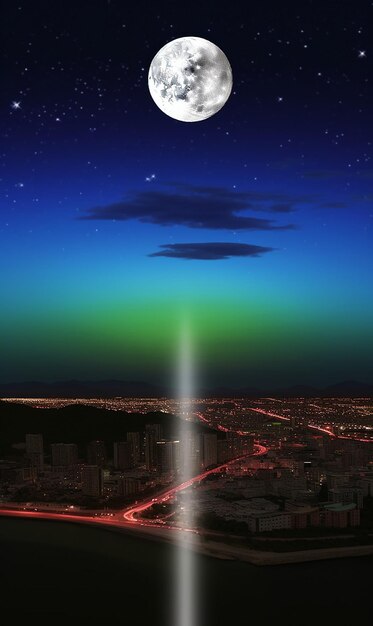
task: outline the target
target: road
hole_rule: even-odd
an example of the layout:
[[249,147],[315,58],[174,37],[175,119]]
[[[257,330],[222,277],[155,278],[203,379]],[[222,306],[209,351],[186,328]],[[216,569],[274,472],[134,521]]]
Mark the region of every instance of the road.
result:
[[[175,487],[170,488],[161,493],[155,498],[148,499],[135,507],[132,507],[123,512],[123,517],[128,523],[135,524],[139,524],[143,526],[160,526],[170,528],[174,528],[159,520],[146,520],[141,518],[141,514],[148,509],[155,503],[167,502],[179,492],[199,482],[211,474],[219,472],[240,459],[250,456],[259,456],[264,454],[269,450],[259,444],[255,444],[255,452],[248,455],[247,454],[220,465],[217,467],[207,470]],[[218,423],[217,429],[226,432],[235,432],[236,434],[243,435],[240,431],[229,429]],[[206,423],[210,428],[214,428],[202,413],[195,413],[201,422]],[[192,530],[183,528],[185,530]]]
[[[25,510],[21,508],[12,508],[13,503],[8,503],[8,508],[0,508],[0,515],[7,516],[27,518],[44,519],[52,521],[65,521],[92,524],[100,524],[111,525],[115,524],[115,517],[108,516],[104,513],[98,512],[97,516],[93,514],[80,515],[76,514],[69,514],[39,510]],[[15,507],[18,505],[14,502]]]
[[[141,517],[141,513],[150,508],[155,503],[162,503],[166,502],[176,495],[179,492],[201,481],[208,476],[212,474],[217,473],[241,459],[253,456],[260,456],[267,453],[267,448],[258,444],[255,444],[255,452],[253,453],[244,455],[211,469],[207,470],[196,476],[174,487],[168,489],[154,498],[149,499],[134,507],[132,507],[123,512],[123,516],[126,521],[132,524],[138,524],[146,526],[158,526],[174,528],[158,520],[145,520]],[[183,530],[192,530],[184,528]]]
[[[241,459],[254,456],[261,456],[267,453],[268,449],[257,442],[254,446],[255,451],[249,454],[245,454],[199,474],[176,486],[167,489],[152,498],[148,498],[142,502],[120,512],[108,514],[106,510],[84,515],[37,510],[37,503],[34,510],[30,511],[23,508],[0,508],[0,515],[17,517],[64,521],[89,524],[99,524],[122,529],[129,528],[140,528],[145,531],[152,529],[153,534],[167,530],[175,532],[182,531],[196,533],[196,529],[182,528],[169,525],[162,519],[147,520],[141,517],[141,513],[147,510],[155,503],[165,503],[183,490],[201,481],[211,474],[217,473]],[[234,432],[239,435],[244,434],[219,424],[217,429],[227,432]],[[211,427],[207,419],[200,413],[196,413],[197,417]]]
[[[286,421],[290,422],[291,418],[279,415],[280,414],[270,412],[263,409],[255,408],[250,407],[249,410],[255,412],[271,417],[284,421]],[[335,435],[331,430],[321,427],[314,425],[310,425],[310,423],[307,427],[311,429],[319,431],[324,433],[332,437],[335,437]]]
[[153,529],[153,535],[165,530],[194,532],[198,532],[194,529],[182,528],[177,528],[159,520],[145,520],[140,517],[140,514],[150,507],[156,502],[165,502],[171,498],[177,493],[202,480],[211,474],[220,472],[223,469],[243,458],[251,456],[261,456],[267,452],[267,448],[256,443],[254,453],[242,456],[220,465],[204,472],[174,487],[168,489],[161,493],[155,498],[148,499],[137,505],[120,512],[108,514],[107,510],[97,512],[84,515],[37,510],[24,510],[24,505],[18,505],[23,508],[16,508],[18,504],[14,503],[14,508],[8,504],[8,508],[0,508],[0,515],[32,519],[43,519],[51,521],[63,521],[87,524],[90,525],[98,525],[121,529],[142,527],[141,530]]
[[[253,408],[252,407],[248,410],[255,412],[271,417],[284,421],[290,421],[290,418],[274,413],[264,410],[265,409]],[[307,428],[326,434],[333,438],[337,438],[337,436],[330,429],[312,424],[308,424]],[[373,439],[368,439],[356,437],[351,437],[339,435],[337,439],[341,439],[360,442],[367,443],[373,443]],[[274,400],[269,398],[265,398],[269,400]],[[277,400],[278,402],[282,402],[281,400]],[[312,405],[316,407],[318,405]]]

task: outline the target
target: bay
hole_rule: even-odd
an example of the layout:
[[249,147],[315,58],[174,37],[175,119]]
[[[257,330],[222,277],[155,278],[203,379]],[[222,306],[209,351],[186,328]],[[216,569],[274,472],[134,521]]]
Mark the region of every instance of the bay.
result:
[[[108,624],[112,622],[134,626],[179,626],[174,613],[177,548],[172,545],[109,530],[50,521],[0,518],[1,590],[1,614],[8,617],[57,624]],[[278,621],[290,624],[347,624],[369,622],[372,557],[342,559],[290,565],[258,567],[242,562],[224,560],[193,554],[193,573],[198,601],[198,619],[193,626],[221,626],[231,624],[272,624]]]

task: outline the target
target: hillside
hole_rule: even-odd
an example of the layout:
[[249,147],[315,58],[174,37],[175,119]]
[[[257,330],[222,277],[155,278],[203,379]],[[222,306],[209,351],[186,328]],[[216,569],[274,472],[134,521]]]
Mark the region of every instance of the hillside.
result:
[[[115,441],[124,440],[128,431],[141,431],[145,429],[145,424],[154,423],[160,423],[163,428],[163,433],[166,438],[177,434],[179,429],[179,418],[173,415],[157,412],[145,414],[109,410],[78,404],[70,405],[57,409],[43,409],[30,407],[22,404],[5,402],[0,402],[0,453],[6,453],[14,443],[25,442],[25,433],[42,433],[46,445],[56,442],[77,443],[82,449],[87,442],[97,439],[105,441],[107,445],[111,445]],[[213,432],[207,427],[199,424],[195,426],[201,432]]]

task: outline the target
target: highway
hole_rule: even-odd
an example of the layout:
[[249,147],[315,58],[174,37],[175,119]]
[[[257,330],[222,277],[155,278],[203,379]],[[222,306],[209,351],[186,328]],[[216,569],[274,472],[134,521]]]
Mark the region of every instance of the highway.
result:
[[24,504],[18,505],[13,503],[5,508],[0,508],[0,515],[33,519],[43,519],[51,521],[63,521],[93,525],[103,525],[117,529],[136,528],[146,531],[152,529],[153,535],[158,534],[161,530],[182,531],[197,533],[197,529],[182,528],[169,525],[163,520],[147,520],[141,517],[141,513],[150,508],[153,504],[166,502],[179,492],[201,481],[208,476],[221,471],[241,459],[253,456],[260,456],[267,453],[267,448],[255,443],[255,449],[253,453],[243,455],[211,469],[205,471],[171,488],[166,489],[155,497],[149,498],[136,505],[119,512],[93,511],[84,515],[42,510],[42,504],[35,503],[34,510],[27,510]]
[[[78,523],[99,525],[124,530],[137,529],[159,537],[172,539],[174,533],[182,531],[194,534],[199,532],[193,528],[184,528],[173,526],[164,519],[146,519],[141,515],[155,503],[165,503],[171,499],[180,492],[200,482],[210,475],[218,473],[242,459],[253,456],[261,456],[267,453],[267,448],[257,443],[254,446],[254,452],[238,457],[213,468],[207,470],[175,486],[167,488],[156,496],[145,500],[135,505],[118,512],[103,510],[87,512],[83,514],[40,510],[42,505],[35,504],[35,510],[28,510],[21,504],[18,508],[16,503],[9,505],[5,508],[0,508],[0,515],[16,517],[43,519],[54,521],[64,521]],[[291,418],[258,408],[252,408],[248,410],[276,419],[289,422]],[[309,423],[308,428],[326,434],[331,437],[337,437],[332,431],[326,428]],[[208,420],[200,413],[196,413],[197,417],[203,422],[212,427]],[[230,432],[229,428],[219,424],[218,429],[225,432]],[[244,434],[239,431],[232,431],[239,435]],[[354,439],[346,437],[340,437],[347,439]]]
[[[248,410],[255,412],[271,417],[284,421],[290,421],[290,418],[258,408],[252,408],[252,407]],[[308,424],[307,428],[326,434],[333,438],[337,438],[337,435],[330,430],[330,429],[312,424]],[[373,443],[373,439],[369,439],[357,437],[351,437],[340,435],[338,435],[338,439],[341,439],[353,441],[365,443]],[[282,402],[279,399],[278,402]],[[266,399],[271,399],[270,397]]]
[[7,503],[8,508],[0,508],[0,515],[33,519],[45,519],[51,521],[65,521],[79,523],[109,525],[116,525],[115,513],[112,517],[104,513],[98,512],[97,515],[90,513],[84,515],[60,513],[56,512],[39,510],[25,510],[20,504],[18,509],[17,507],[17,503]]
[[[217,473],[241,459],[253,456],[260,456],[267,453],[267,448],[258,444],[255,444],[255,452],[241,456],[211,469],[205,471],[174,487],[168,489],[154,498],[148,499],[142,503],[128,509],[123,512],[123,517],[128,523],[152,526],[159,526],[171,528],[174,528],[159,520],[146,520],[141,517],[141,513],[150,508],[155,503],[162,503],[166,502],[176,495],[179,492],[201,481],[208,476],[212,474]],[[183,530],[192,530],[184,528]]]
[[[271,417],[284,421],[290,422],[291,418],[279,415],[280,414],[270,412],[263,409],[255,408],[249,408],[249,410],[255,412]],[[335,435],[331,430],[321,427],[314,425],[307,424],[307,428],[308,428],[322,432],[332,437],[335,437]]]
[[206,471],[174,487],[170,488],[153,498],[148,498],[141,503],[119,512],[114,512],[108,513],[107,510],[103,511],[91,512],[84,515],[80,514],[63,513],[39,510],[36,502],[35,507],[36,510],[25,510],[24,505],[13,503],[6,508],[0,508],[0,515],[32,519],[43,519],[51,521],[64,521],[92,525],[102,525],[124,529],[127,527],[146,527],[155,529],[182,530],[190,532],[195,531],[194,529],[180,528],[168,525],[160,520],[144,520],[139,515],[147,509],[151,507],[155,502],[165,502],[171,498],[177,493],[202,480],[211,474],[220,472],[223,469],[241,459],[250,456],[259,456],[264,454],[268,451],[264,446],[256,445],[256,449],[254,453],[240,457]]

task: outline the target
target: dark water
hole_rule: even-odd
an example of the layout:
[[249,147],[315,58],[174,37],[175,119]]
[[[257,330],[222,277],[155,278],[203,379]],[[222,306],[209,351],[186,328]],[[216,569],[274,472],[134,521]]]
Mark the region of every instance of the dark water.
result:
[[[180,626],[169,616],[174,592],[174,565],[176,558],[175,548],[169,545],[104,530],[64,523],[0,518],[0,594],[0,617],[13,621],[25,619],[28,623],[73,624],[127,624],[133,626]],[[362,624],[370,622],[373,559],[369,557],[276,567],[255,567],[245,563],[218,560],[195,554],[196,584],[202,601],[199,610],[200,617],[194,626],[212,626],[258,624]]]

